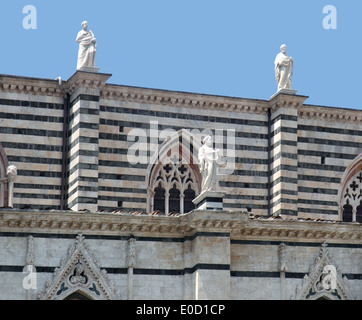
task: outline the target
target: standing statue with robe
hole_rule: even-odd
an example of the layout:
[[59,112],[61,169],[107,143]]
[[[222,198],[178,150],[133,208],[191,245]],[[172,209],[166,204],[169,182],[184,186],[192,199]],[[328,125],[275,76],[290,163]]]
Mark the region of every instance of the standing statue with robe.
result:
[[86,20],[82,24],[82,30],[78,34],[76,40],[79,44],[78,60],[77,67],[77,71],[84,67],[90,67],[95,68],[96,44],[96,39],[92,31],[88,30],[88,24]]
[[7,167],[6,178],[7,176],[8,186],[8,207],[13,207],[14,189],[14,184],[17,177],[17,167],[13,166],[15,165],[11,165]]
[[200,171],[202,175],[202,192],[207,191],[219,191],[218,172],[218,158],[219,160],[218,150],[214,150],[212,147],[213,143],[211,136],[206,136],[203,141],[203,146],[199,150],[199,154],[198,158],[200,167]]
[[291,89],[291,85],[293,73],[294,62],[292,58],[287,55],[287,47],[284,43],[280,49],[281,51],[277,56],[275,60],[275,68],[276,80],[278,87],[278,91],[284,89]]

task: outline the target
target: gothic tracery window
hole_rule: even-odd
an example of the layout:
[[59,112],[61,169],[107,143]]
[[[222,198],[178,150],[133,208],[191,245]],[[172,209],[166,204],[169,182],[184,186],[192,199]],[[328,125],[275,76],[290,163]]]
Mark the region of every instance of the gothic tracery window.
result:
[[191,166],[181,159],[175,161],[175,157],[171,157],[163,164],[159,164],[157,167],[157,173],[154,180],[149,189],[151,197],[151,205],[150,212],[159,211],[167,215],[174,213],[186,213],[192,211],[195,207],[192,201],[199,192],[199,189],[196,176]]
[[350,178],[346,184],[342,194],[342,201],[341,205],[342,209],[342,222],[358,222],[362,223],[362,170],[359,170]]

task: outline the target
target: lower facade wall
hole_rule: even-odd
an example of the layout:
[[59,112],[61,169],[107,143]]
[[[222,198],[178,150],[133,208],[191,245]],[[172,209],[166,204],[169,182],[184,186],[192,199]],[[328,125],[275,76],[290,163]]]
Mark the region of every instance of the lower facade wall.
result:
[[243,277],[245,278],[237,277],[231,277],[231,299],[234,300],[281,300],[280,289],[280,280],[277,278],[269,278],[265,277],[253,278]]
[[[84,245],[94,258],[98,261],[100,269],[105,269],[116,293],[115,298],[122,300],[132,299],[137,300],[226,300],[230,299],[243,300],[282,300],[296,297],[296,286],[303,288],[305,274],[313,277],[313,270],[317,272],[316,261],[326,259],[337,268],[338,276],[349,278],[342,286],[354,300],[362,297],[362,244],[329,244],[326,248],[320,243],[305,243],[285,242],[284,252],[281,252],[281,241],[236,240],[224,234],[208,232],[184,238],[136,237],[132,262],[130,262],[130,236],[85,235]],[[61,268],[63,261],[67,259],[69,248],[74,247],[77,234],[40,234],[0,233],[0,300],[15,300],[36,299],[38,294],[52,278],[55,268]],[[36,290],[25,290],[23,284],[28,274],[22,270],[30,261],[36,266]],[[28,242],[31,235],[32,241]]]
[[183,289],[185,280],[183,276],[169,276],[165,275],[161,276],[157,275],[134,275],[133,292],[134,292],[133,297],[134,300],[152,300],[156,299],[169,300],[183,300]]

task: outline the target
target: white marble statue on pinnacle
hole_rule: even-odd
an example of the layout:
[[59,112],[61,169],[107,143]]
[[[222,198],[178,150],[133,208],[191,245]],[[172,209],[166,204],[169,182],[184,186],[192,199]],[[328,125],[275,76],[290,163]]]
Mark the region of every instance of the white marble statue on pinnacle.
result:
[[88,30],[88,24],[85,20],[82,24],[82,30],[78,34],[76,40],[79,44],[79,48],[77,66],[77,70],[86,69],[95,69],[95,59],[97,47],[96,40],[92,31]]
[[278,87],[278,91],[285,89],[291,89],[292,78],[293,74],[294,60],[290,57],[287,54],[287,47],[284,43],[280,48],[281,52],[276,56],[275,63],[275,70],[276,80]]

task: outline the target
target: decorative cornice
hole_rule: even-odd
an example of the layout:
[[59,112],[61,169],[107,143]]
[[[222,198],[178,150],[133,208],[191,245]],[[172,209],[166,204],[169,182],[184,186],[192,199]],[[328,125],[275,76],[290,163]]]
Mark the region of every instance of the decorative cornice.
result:
[[314,106],[304,105],[299,108],[299,116],[303,118],[312,119],[323,120],[331,122],[354,122],[360,124],[362,121],[362,110],[341,109],[341,108]]
[[179,107],[246,113],[255,114],[267,114],[269,107],[274,111],[280,107],[284,107],[297,108],[300,117],[321,120],[354,123],[360,123],[362,120],[362,110],[320,106],[304,105],[304,101],[308,98],[307,96],[286,94],[278,94],[272,100],[253,99],[212,95],[154,89],[108,84],[105,82],[112,76],[110,74],[82,71],[77,70],[67,81],[62,82],[63,90],[59,85],[58,80],[7,75],[0,75],[0,91],[12,93],[59,97],[60,98],[64,96],[64,89],[68,94],[73,94],[77,88],[81,87],[99,90],[102,100],[117,100],[134,102],[139,103],[165,105]]
[[278,241],[314,241],[319,242],[328,240],[329,243],[336,242],[361,242],[362,236],[362,231],[361,224],[355,223],[348,224],[346,223],[337,223],[326,221],[310,221],[288,220],[269,220],[258,220],[248,221],[241,230],[235,230],[232,234],[234,237],[243,239],[245,238],[252,239],[269,238],[278,239]]
[[266,113],[268,108],[268,101],[262,100],[240,98],[217,96],[183,92],[169,91],[154,89],[120,86],[107,84],[101,91],[101,98],[105,100],[114,100],[129,101],[138,103],[153,104],[166,105],[179,107],[215,110],[234,112],[261,113]]
[[63,93],[59,85],[57,80],[54,80],[35,78],[20,77],[14,76],[0,75],[0,91],[5,92],[23,94],[27,94],[47,96],[51,96],[62,97]]
[[173,237],[181,237],[193,235],[197,232],[224,232],[229,233],[232,239],[278,241],[295,241],[320,242],[326,241],[331,242],[361,243],[362,237],[362,231],[361,224],[355,223],[341,223],[286,220],[256,220],[250,219],[246,213],[238,212],[226,212],[194,211],[189,214],[177,216],[162,216],[96,213],[87,213],[54,211],[50,212],[5,210],[0,211],[0,232],[51,233],[110,235],[123,235]]

